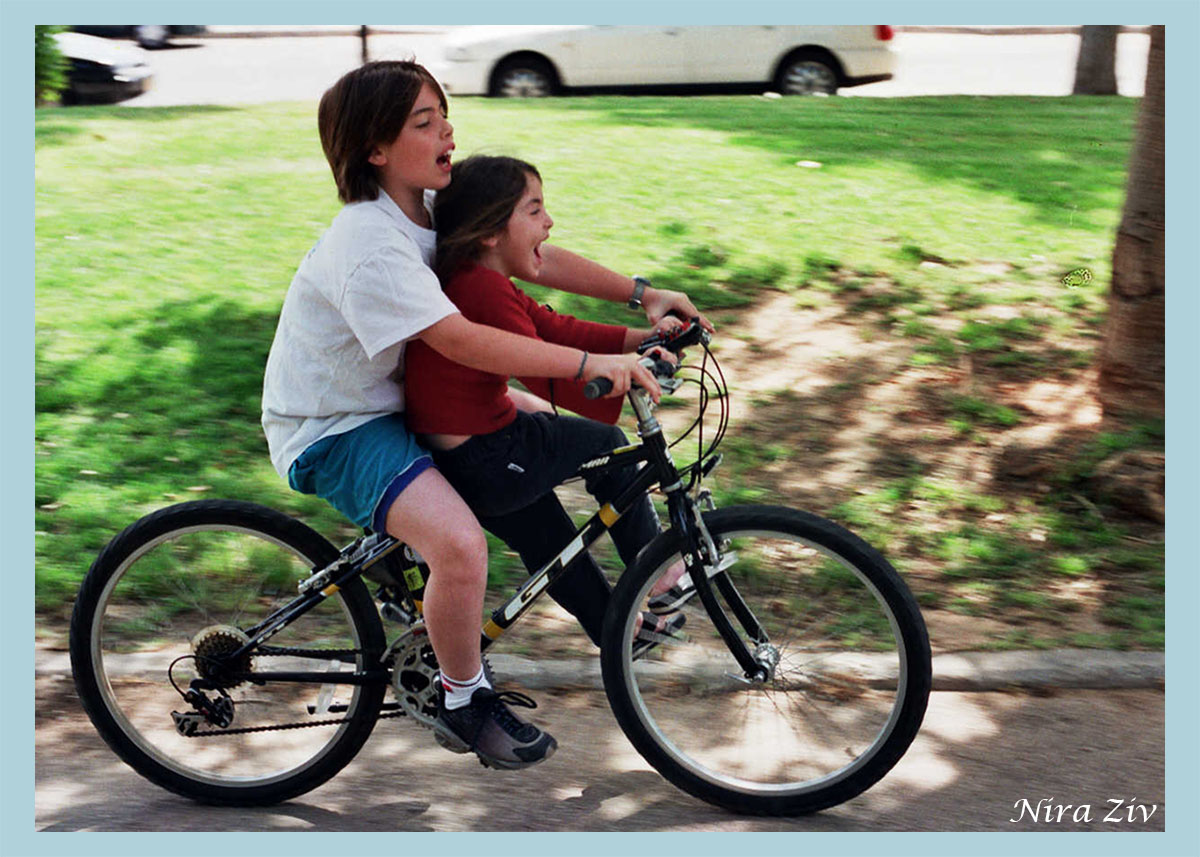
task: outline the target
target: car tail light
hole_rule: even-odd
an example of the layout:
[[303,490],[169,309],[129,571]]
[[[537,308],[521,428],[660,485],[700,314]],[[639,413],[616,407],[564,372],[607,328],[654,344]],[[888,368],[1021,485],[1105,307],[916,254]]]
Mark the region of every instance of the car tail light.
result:
[[893,39],[894,33],[893,27],[889,25],[875,25],[875,36],[877,40],[884,41],[889,41]]

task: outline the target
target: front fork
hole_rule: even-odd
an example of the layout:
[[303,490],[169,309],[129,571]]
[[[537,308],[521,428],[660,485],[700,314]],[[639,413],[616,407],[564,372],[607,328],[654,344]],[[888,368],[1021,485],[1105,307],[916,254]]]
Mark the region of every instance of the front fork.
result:
[[703,520],[700,508],[684,490],[668,494],[667,505],[673,529],[681,535],[680,551],[699,597],[714,625],[748,680],[756,682],[766,681],[771,675],[770,665],[759,661],[731,622],[726,611],[717,600],[716,591],[720,592],[723,599],[751,639],[760,644],[766,642],[766,634],[726,573],[719,572],[710,577],[705,567],[720,568],[721,556]]
[[[701,601],[725,643],[743,671],[745,678],[751,681],[766,681],[771,675],[770,666],[756,658],[732,624],[718,601],[704,566],[719,568],[720,554],[703,520],[700,508],[684,486],[672,461],[659,425],[653,414],[653,406],[643,390],[632,390],[629,399],[638,421],[638,433],[650,453],[650,462],[664,477],[660,483],[667,498],[668,511],[673,529],[681,540],[680,551]],[[726,574],[719,573],[714,576],[717,588],[750,637],[758,644],[767,642],[765,633]],[[706,469],[705,474],[717,464],[718,458]]]

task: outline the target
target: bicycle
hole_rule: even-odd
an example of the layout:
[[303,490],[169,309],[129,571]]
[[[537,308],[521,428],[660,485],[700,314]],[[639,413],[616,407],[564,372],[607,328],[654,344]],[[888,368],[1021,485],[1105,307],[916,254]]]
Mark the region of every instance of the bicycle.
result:
[[[881,554],[838,524],[792,508],[746,505],[717,509],[703,481],[720,462],[719,445],[728,423],[728,392],[702,327],[692,323],[642,344],[641,353],[703,345],[704,361],[698,368],[645,357],[667,393],[692,380],[700,387],[698,414],[680,440],[698,430],[697,460],[678,468],[650,398],[638,387],[628,393],[641,441],[583,464],[578,475],[634,463],[643,466],[616,500],[598,509],[560,553],[491,613],[480,634],[485,651],[527,611],[573,557],[597,541],[638,496],[655,487],[666,497],[667,526],[618,579],[605,620],[600,654],[604,689],[617,722],[635,748],[665,779],[698,798],[742,814],[798,815],[840,804],[874,785],[900,760],[919,730],[931,685],[930,647],[920,610],[904,582]],[[239,500],[180,503],[145,516],[116,536],[95,559],[81,587],[71,620],[71,659],[78,696],[102,737],[127,764],[158,785],[201,802],[238,805],[270,804],[298,796],[328,781],[356,755],[380,718],[407,717],[428,727],[436,715],[438,667],[421,618],[424,565],[410,548],[387,535],[367,533],[340,551],[304,523],[271,509]],[[663,635],[654,654],[636,660],[632,654],[639,614],[657,580],[682,557],[694,594],[680,609],[686,619],[679,634]],[[703,437],[704,415],[713,401],[721,403],[718,427],[707,447]],[[381,616],[406,629],[388,643]],[[590,384],[589,396],[607,393],[600,378]]]

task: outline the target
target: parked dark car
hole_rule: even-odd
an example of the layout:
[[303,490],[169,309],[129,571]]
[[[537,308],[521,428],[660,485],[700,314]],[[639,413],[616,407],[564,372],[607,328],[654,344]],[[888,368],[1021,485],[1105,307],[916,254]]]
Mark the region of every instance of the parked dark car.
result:
[[163,48],[173,36],[194,35],[205,31],[205,25],[72,25],[72,30],[90,35],[113,38],[127,38],[135,40],[142,48]]
[[130,44],[115,42],[76,32],[61,32],[53,35],[60,51],[68,61],[68,85],[61,95],[64,104],[75,104],[83,102],[114,102],[135,96],[145,91],[152,84],[153,72],[143,49]]

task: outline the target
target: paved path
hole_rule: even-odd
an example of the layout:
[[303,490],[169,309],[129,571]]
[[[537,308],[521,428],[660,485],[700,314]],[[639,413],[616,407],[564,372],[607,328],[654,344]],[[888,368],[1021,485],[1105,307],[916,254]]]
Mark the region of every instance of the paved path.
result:
[[[433,744],[430,734],[403,719],[381,721],[358,759],[325,786],[283,805],[256,809],[207,808],[169,794],[139,777],[104,746],[77,705],[69,678],[59,673],[37,678],[35,829],[39,831],[827,831],[1008,831],[1029,830],[1162,831],[1165,824],[1163,694],[1156,690],[1039,690],[1035,693],[934,692],[922,730],[909,752],[885,779],[859,798],[816,815],[793,819],[758,819],[735,816],[687,796],[662,779],[636,755],[616,725],[602,693],[594,690],[539,691],[536,719],[556,736],[561,748],[549,762],[522,773],[483,770],[472,758],[450,755]],[[1104,821],[1115,800],[1134,800],[1152,814],[1147,819]],[[1045,804],[1091,806],[1090,821],[1070,810],[1061,822],[1044,820]]]

